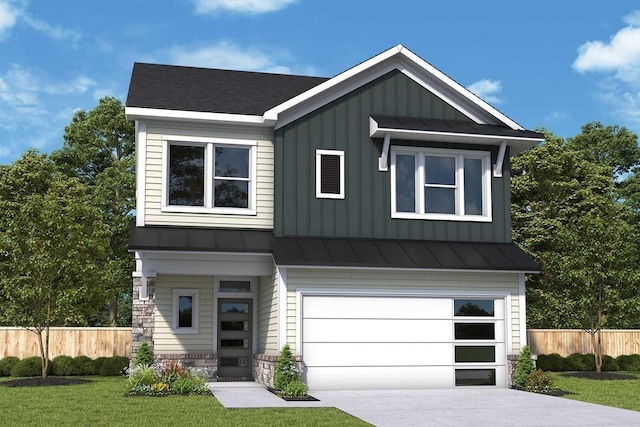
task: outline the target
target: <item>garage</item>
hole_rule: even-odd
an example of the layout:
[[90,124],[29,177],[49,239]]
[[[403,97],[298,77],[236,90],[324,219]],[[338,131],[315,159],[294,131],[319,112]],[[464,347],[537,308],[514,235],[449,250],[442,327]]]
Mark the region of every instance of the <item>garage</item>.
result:
[[450,388],[456,386],[506,386],[506,365],[504,297],[446,297],[370,295],[357,294],[321,295],[307,294],[302,297],[301,332],[302,355],[305,367],[305,379],[310,390],[353,389]]

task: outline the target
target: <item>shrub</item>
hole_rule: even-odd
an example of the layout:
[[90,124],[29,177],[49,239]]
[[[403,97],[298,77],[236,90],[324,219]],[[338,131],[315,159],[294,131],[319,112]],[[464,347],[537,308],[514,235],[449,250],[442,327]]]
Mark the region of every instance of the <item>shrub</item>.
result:
[[282,349],[276,365],[276,368],[274,382],[274,388],[281,390],[286,389],[287,385],[292,382],[299,379],[299,373],[289,346],[287,343]]
[[16,357],[10,356],[9,356],[0,360],[0,377],[5,376],[9,376],[11,373],[11,371],[14,366],[20,359]]
[[565,364],[564,368],[568,371],[587,371],[586,366],[583,355],[579,353],[573,353],[565,358]]
[[73,362],[73,358],[65,355],[61,355],[54,358],[51,363],[51,369],[52,375],[59,376],[68,376],[79,375]]
[[564,370],[564,364],[565,366],[564,358],[560,355],[556,353],[553,353],[548,355],[538,355],[537,362],[537,367],[544,371],[550,371],[559,372]]
[[550,375],[542,370],[538,369],[537,371],[534,371],[529,374],[526,379],[524,390],[537,393],[548,394],[556,391],[559,389],[555,385]]
[[190,378],[188,377],[177,378],[172,384],[171,382],[171,391],[176,394],[186,395],[191,394],[199,394],[210,393],[203,378],[194,377]]
[[124,371],[129,365],[129,358],[122,356],[114,356],[103,361],[100,368],[99,375],[104,376],[116,376],[123,375]]
[[95,366],[93,360],[87,356],[78,356],[73,359],[73,364],[75,367],[77,374],[82,376],[89,375],[95,375],[96,373]]
[[595,371],[595,355],[591,353],[587,354],[583,354],[582,356],[582,360],[585,366],[585,371]]
[[612,357],[607,355],[603,355],[602,358],[602,371],[618,371],[621,369],[620,368],[615,358]]
[[515,373],[514,384],[516,388],[520,389],[524,389],[529,374],[535,371],[535,365],[533,360],[532,355],[528,346],[523,346],[517,364]]
[[109,359],[108,357],[101,357],[97,358],[92,361],[94,368],[94,373],[100,375],[100,371],[105,361]]
[[153,355],[146,341],[144,341],[140,346],[136,354],[135,361],[135,365],[153,365]]
[[307,397],[307,389],[306,384],[297,379],[289,383],[288,383],[286,387],[278,393],[278,396],[284,397],[297,398]]
[[640,354],[632,354],[630,355],[622,355],[617,357],[616,359],[621,371],[640,371]]
[[[16,377],[34,377],[42,375],[42,359],[38,356],[33,356],[21,360],[15,364],[11,370],[11,376]],[[49,373],[51,370],[51,363],[49,363]]]
[[141,385],[152,385],[160,381],[159,376],[153,368],[147,365],[137,365],[130,370],[129,369],[128,380],[128,384],[130,388],[132,388]]

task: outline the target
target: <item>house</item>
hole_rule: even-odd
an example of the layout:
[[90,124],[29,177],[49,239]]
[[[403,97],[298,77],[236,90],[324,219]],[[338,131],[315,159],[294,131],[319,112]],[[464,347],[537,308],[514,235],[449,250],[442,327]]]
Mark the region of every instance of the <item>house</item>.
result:
[[217,368],[218,380],[252,380],[271,385],[278,353],[288,343],[301,365],[309,389],[438,388],[473,385],[506,387],[521,347],[525,344],[525,273],[537,272],[540,267],[511,241],[509,178],[509,157],[543,142],[543,134],[528,131],[400,44],[329,79],[324,78],[135,63],[125,113],[136,125],[137,219],[130,232],[130,250],[135,252],[133,332],[135,350],[142,341],[149,341],[157,358]]

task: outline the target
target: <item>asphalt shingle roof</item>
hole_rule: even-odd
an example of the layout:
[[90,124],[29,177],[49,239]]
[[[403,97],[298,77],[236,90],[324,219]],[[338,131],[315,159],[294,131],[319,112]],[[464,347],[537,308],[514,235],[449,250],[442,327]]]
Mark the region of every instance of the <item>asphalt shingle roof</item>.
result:
[[135,63],[133,69],[126,105],[132,107],[203,112],[256,115],[261,115],[266,111],[324,82],[328,78],[265,73],[151,64]]

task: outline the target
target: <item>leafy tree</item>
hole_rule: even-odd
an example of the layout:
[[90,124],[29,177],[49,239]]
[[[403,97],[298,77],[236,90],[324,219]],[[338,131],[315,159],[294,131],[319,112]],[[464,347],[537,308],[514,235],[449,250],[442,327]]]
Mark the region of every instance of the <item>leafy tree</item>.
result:
[[[109,324],[115,327],[118,323],[118,305],[129,296],[131,284],[131,272],[134,267],[133,260],[127,249],[129,224],[133,217],[132,213],[135,208],[135,133],[133,123],[126,120],[122,103],[118,99],[111,97],[101,98],[97,107],[88,112],[81,110],[76,112],[71,122],[65,129],[64,144],[62,149],[52,154],[52,159],[67,175],[77,177],[90,187],[93,202],[100,210],[104,221],[109,228],[110,242],[101,266],[104,274],[102,283],[106,290],[108,298]],[[128,311],[126,324],[130,324],[132,314]]]
[[618,201],[613,171],[624,171],[627,166],[617,166],[611,159],[616,156],[594,156],[588,147],[581,147],[573,142],[585,136],[581,135],[568,143],[547,132],[544,144],[516,157],[512,164],[512,201],[513,239],[526,251],[541,262],[542,273],[529,278],[527,289],[529,326],[545,328],[582,328],[591,335],[596,355],[596,370],[600,369],[602,362],[600,331],[603,327],[618,327],[624,325],[625,319],[634,316],[638,308],[638,267],[637,232],[631,221],[631,211]]
[[46,156],[29,150],[11,166],[0,166],[0,209],[3,219],[0,226],[0,321],[22,326],[37,334],[42,363],[42,376],[46,378],[49,367],[49,330],[51,326],[85,324],[86,316],[103,296],[99,286],[101,275],[95,260],[103,255],[104,249],[108,244],[108,237],[99,210],[92,206],[87,187],[76,178],[70,178],[57,171],[54,165]]

